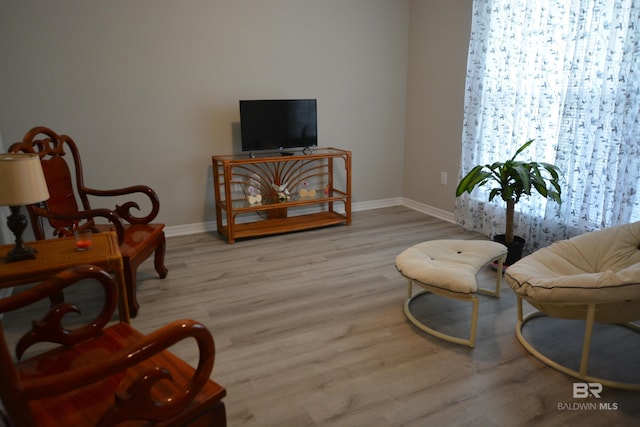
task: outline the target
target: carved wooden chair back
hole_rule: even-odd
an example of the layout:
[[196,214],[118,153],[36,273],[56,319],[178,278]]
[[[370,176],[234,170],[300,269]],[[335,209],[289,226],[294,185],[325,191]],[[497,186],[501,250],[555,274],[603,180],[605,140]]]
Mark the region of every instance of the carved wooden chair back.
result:
[[[50,199],[44,203],[46,211],[57,214],[55,218],[49,216],[49,222],[54,228],[54,235],[61,236],[72,235],[80,220],[72,218],[80,212],[92,210],[89,195],[100,197],[109,196],[116,196],[138,192],[145,194],[150,200],[150,206],[149,213],[143,217],[137,217],[130,212],[131,208],[139,209],[139,205],[134,202],[128,202],[112,210],[121,218],[128,223],[148,224],[159,214],[159,201],[154,191],[145,186],[137,185],[126,189],[104,190],[98,190],[88,187],[84,184],[82,160],[76,144],[70,136],[58,134],[47,127],[39,126],[32,129],[25,134],[23,140],[10,146],[9,152],[15,152],[34,153],[39,155],[50,195]],[[36,239],[45,239],[45,231],[40,221],[33,221],[34,232]],[[43,212],[38,210],[44,205],[35,204],[27,207],[32,220],[42,216]],[[82,218],[90,224],[94,223],[94,217]]]
[[[83,168],[78,148],[72,138],[67,135],[60,135],[46,127],[38,126],[25,133],[23,140],[10,146],[9,152],[16,153],[21,152],[39,154],[50,196],[46,202],[27,206],[35,238],[39,240],[45,239],[48,234],[42,219],[46,218],[53,229],[53,236],[63,237],[72,235],[76,229],[88,227],[96,231],[113,231],[117,233],[124,264],[128,303],[132,317],[136,316],[139,308],[136,293],[137,282],[136,273],[137,267],[155,252],[154,266],[160,277],[165,278],[168,272],[164,264],[165,247],[164,224],[157,223],[151,224],[159,212],[160,205],[158,197],[150,187],[143,185],[134,185],[123,188],[106,190],[93,188],[85,185],[83,177]],[[90,207],[90,197],[104,199],[113,198],[117,201],[127,199],[111,209]],[[131,210],[141,211],[139,203],[143,203],[149,212],[143,216]]]
[[[49,129],[42,127],[36,127],[28,132],[22,142],[11,146],[10,152],[18,152],[35,153],[40,156],[43,170],[50,195],[49,199],[46,203],[48,210],[64,214],[73,214],[80,211],[78,202],[79,198],[83,211],[91,208],[86,193],[82,192],[83,184],[82,166],[78,150],[73,140],[65,135],[58,135]],[[62,219],[49,219],[50,224],[54,227],[56,235],[71,235],[78,224],[78,220]],[[34,213],[34,205],[27,207],[32,220],[34,234],[37,239],[45,239],[45,233],[42,223]],[[71,169],[66,159],[68,153],[71,155],[76,175],[72,177]],[[34,139],[41,134],[46,137],[39,139]],[[78,188],[77,199],[75,186]]]

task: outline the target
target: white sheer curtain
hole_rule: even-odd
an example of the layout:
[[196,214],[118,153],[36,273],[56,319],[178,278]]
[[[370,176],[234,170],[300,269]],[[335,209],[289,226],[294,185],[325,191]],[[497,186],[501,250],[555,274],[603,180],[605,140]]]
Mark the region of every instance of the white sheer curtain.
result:
[[[516,234],[526,238],[529,251],[588,230],[640,220],[640,19],[640,0],[475,0],[468,62],[461,167],[461,177],[475,165],[507,160],[528,138],[537,140],[518,159],[553,162],[564,172],[562,202],[560,206],[535,194],[516,205]],[[488,191],[480,189],[457,199],[455,211],[457,223],[490,236],[504,233],[504,205],[499,201],[488,203]]]

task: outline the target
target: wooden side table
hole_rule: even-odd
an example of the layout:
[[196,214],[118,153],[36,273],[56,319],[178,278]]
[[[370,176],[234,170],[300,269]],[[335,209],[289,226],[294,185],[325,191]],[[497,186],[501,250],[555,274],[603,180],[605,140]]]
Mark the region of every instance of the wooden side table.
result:
[[24,260],[6,263],[6,257],[13,244],[0,246],[0,288],[7,288],[41,281],[61,271],[78,265],[87,264],[98,266],[115,275],[119,290],[119,319],[129,324],[130,320],[126,292],[122,257],[120,252],[116,232],[106,232],[93,234],[91,249],[84,251],[77,251],[74,237],[33,241],[25,244],[37,250],[36,259]]

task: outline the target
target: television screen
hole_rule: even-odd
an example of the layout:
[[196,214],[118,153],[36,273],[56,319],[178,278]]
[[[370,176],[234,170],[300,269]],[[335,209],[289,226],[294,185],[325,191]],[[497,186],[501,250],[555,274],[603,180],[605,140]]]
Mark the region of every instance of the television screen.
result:
[[240,114],[241,142],[243,151],[271,150],[287,148],[295,148],[317,146],[317,108],[315,99],[282,99],[278,100],[239,100]]

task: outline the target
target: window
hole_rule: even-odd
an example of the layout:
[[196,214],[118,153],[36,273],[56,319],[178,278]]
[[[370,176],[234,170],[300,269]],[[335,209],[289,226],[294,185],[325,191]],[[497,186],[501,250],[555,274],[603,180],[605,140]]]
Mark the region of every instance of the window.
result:
[[[531,250],[584,231],[640,220],[640,52],[640,0],[475,0],[468,62],[461,167],[463,175],[474,166],[508,158],[528,139],[537,140],[519,158],[554,163],[563,171],[563,203],[559,206],[535,194],[517,204],[516,233],[526,238]],[[504,233],[504,207],[499,202],[488,204],[488,191],[477,189],[472,195],[458,198],[456,202],[456,220],[465,227],[491,235]]]

